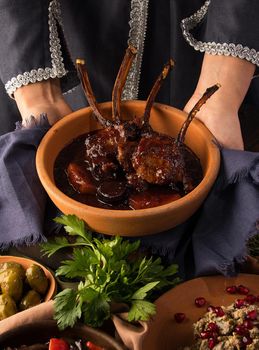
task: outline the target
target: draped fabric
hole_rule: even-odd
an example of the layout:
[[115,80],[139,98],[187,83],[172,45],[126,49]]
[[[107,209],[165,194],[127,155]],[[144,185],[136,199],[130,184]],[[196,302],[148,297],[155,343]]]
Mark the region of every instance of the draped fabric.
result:
[[[0,21],[1,25],[0,38],[1,49],[0,54],[0,121],[0,134],[14,129],[14,121],[20,118],[14,103],[4,91],[4,86],[10,93],[17,87],[37,80],[57,77],[61,79],[63,91],[74,90],[65,97],[74,110],[85,106],[86,102],[76,76],[73,63],[77,57],[85,58],[96,96],[99,102],[110,100],[112,87],[127,44],[130,27],[130,16],[136,16],[136,11],[132,11],[133,4],[140,4],[148,0],[115,0],[111,1],[103,0],[72,1],[64,0],[0,0]],[[237,45],[230,54],[253,61],[257,65],[259,61],[259,26],[257,22],[257,13],[259,13],[259,2],[255,0],[250,1],[247,7],[245,0],[231,0],[227,1],[215,0],[208,1],[200,0],[149,0],[146,34],[140,80],[139,99],[146,99],[154,80],[170,56],[177,62],[175,68],[159,95],[157,101],[183,108],[194,90],[199,74],[204,48],[194,50],[183,33],[181,27],[181,20],[189,18],[207,4],[207,11],[201,15],[196,16],[190,33],[199,44],[211,42]],[[259,84],[254,78],[248,96],[251,103],[257,103]],[[227,54],[216,48],[212,53]],[[239,44],[244,50],[238,56]]]

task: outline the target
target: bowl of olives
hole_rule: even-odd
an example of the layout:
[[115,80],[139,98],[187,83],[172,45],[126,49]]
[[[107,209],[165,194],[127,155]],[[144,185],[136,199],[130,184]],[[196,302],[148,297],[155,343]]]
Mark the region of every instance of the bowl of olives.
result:
[[56,292],[56,281],[53,275],[47,268],[35,261],[27,258],[12,256],[0,256],[0,321],[16,313],[37,305],[44,301],[52,299]]

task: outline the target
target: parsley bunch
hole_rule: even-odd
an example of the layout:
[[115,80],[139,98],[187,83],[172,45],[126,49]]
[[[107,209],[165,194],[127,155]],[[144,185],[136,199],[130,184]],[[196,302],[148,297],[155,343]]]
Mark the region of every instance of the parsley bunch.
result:
[[73,248],[72,258],[63,262],[56,272],[56,276],[63,276],[67,278],[80,280],[77,290],[67,288],[55,296],[54,303],[54,316],[60,329],[74,325],[78,319],[91,326],[100,327],[111,315],[111,303],[123,303],[129,306],[128,321],[145,321],[155,314],[155,305],[151,302],[154,298],[154,291],[163,290],[167,286],[172,286],[180,281],[176,276],[178,266],[172,265],[166,268],[162,266],[160,258],[153,258],[141,257],[136,253],[140,245],[140,241],[131,242],[118,236],[107,239],[95,237],[82,220],[73,215],[63,215],[55,219],[56,222],[62,224],[69,236],[75,236],[72,243],[65,237],[57,237],[54,242],[48,242],[42,245],[43,253],[50,256],[59,250],[65,248]]

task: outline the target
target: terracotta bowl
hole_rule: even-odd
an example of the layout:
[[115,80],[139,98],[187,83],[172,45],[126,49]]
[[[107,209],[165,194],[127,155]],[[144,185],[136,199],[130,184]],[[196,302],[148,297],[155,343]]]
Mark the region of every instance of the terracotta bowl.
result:
[[25,268],[23,269],[27,269],[30,265],[35,264],[39,265],[43,270],[47,278],[48,278],[49,284],[48,290],[43,301],[48,301],[52,299],[55,296],[57,288],[57,284],[55,278],[49,270],[45,267],[39,263],[34,260],[27,258],[20,257],[14,256],[0,256],[0,265],[1,263],[10,262],[15,262],[20,264]]
[[[66,214],[74,214],[86,221],[90,228],[98,232],[110,235],[133,236],[140,236],[158,233],[172,228],[188,219],[201,205],[211,188],[217,176],[220,162],[219,150],[213,141],[213,136],[203,124],[197,120],[193,121],[188,129],[185,142],[196,154],[200,159],[204,173],[204,177],[200,184],[189,194],[171,203],[152,208],[136,210],[110,210],[93,207],[80,203],[68,197],[56,187],[53,176],[53,168],[55,160],[60,151],[76,137],[99,127],[93,116],[90,108],[84,108],[65,117],[53,126],[44,137],[38,149],[36,160],[36,165],[39,177],[50,198],[61,211]],[[186,113],[169,106],[156,103],[152,109],[150,122],[154,130],[176,136],[186,118]],[[126,115],[128,120],[136,116],[142,116],[145,106],[145,101],[127,101],[122,104],[122,115]],[[111,102],[100,104],[101,109],[108,119],[111,114]]]
[[63,331],[61,331],[58,329],[55,321],[47,320],[36,322],[17,327],[7,332],[0,335],[0,349],[4,349],[6,347],[15,347],[23,345],[30,345],[38,343],[43,343],[48,342],[50,338],[57,337],[62,337],[69,338],[75,340],[82,339],[83,342],[90,341],[99,346],[104,348],[108,350],[121,350],[125,349],[123,346],[116,342],[113,338],[102,332],[84,325],[79,324],[71,329],[70,328]]

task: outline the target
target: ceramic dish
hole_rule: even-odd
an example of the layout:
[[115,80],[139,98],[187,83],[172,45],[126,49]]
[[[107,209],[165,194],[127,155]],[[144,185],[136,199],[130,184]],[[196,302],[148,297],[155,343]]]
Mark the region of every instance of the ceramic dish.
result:
[[[158,233],[172,228],[188,219],[200,206],[209,192],[217,176],[220,162],[219,150],[213,141],[213,136],[201,122],[194,120],[189,127],[186,137],[186,143],[196,154],[199,158],[203,169],[203,180],[195,189],[183,197],[173,202],[153,208],[134,210],[113,210],[97,208],[83,204],[72,199],[63,193],[56,187],[53,174],[54,163],[60,151],[76,137],[99,127],[93,116],[91,108],[84,108],[65,117],[54,125],[46,134],[40,144],[37,152],[36,161],[37,172],[41,181],[49,196],[58,208],[65,214],[74,214],[87,222],[91,229],[105,234],[127,236],[140,236]],[[155,104],[151,113],[151,124],[154,130],[168,134],[175,137],[178,133],[186,117],[185,113],[170,106]],[[145,107],[145,101],[127,101],[122,104],[122,115],[126,115],[128,119],[142,115]],[[106,117],[111,116],[111,102],[98,105]]]
[[55,278],[51,272],[44,266],[34,260],[28,258],[13,256],[0,256],[0,265],[1,263],[10,262],[15,262],[21,264],[26,270],[30,265],[35,264],[39,265],[43,270],[49,282],[47,293],[45,294],[44,301],[48,301],[52,299],[56,293],[57,288],[57,284]]
[[44,320],[30,324],[23,325],[13,329],[1,335],[0,336],[0,349],[4,349],[4,348],[9,346],[14,347],[24,345],[22,344],[31,345],[37,343],[43,343],[48,342],[50,338],[57,337],[66,337],[75,340],[83,339],[81,340],[85,342],[90,341],[106,350],[125,350],[125,348],[121,345],[114,339],[103,332],[89,327],[84,325],[79,324],[71,329],[67,329],[63,331],[58,330],[57,326],[55,321],[48,320]]
[[[259,275],[240,274],[236,277],[230,278],[226,278],[222,276],[216,276],[197,278],[184,283],[178,286],[166,293],[158,299],[156,303],[157,307],[157,313],[153,321],[148,324],[148,331],[145,337],[142,350],[176,350],[184,346],[191,345],[193,341],[193,324],[206,313],[208,305],[219,306],[227,306],[234,302],[236,299],[244,297],[244,295],[230,294],[225,291],[227,286],[238,285],[243,285],[249,288],[251,294],[259,295]],[[197,307],[194,302],[197,297],[204,297],[207,301],[206,305],[202,307]],[[185,313],[186,319],[181,323],[177,323],[174,318],[175,313]]]

